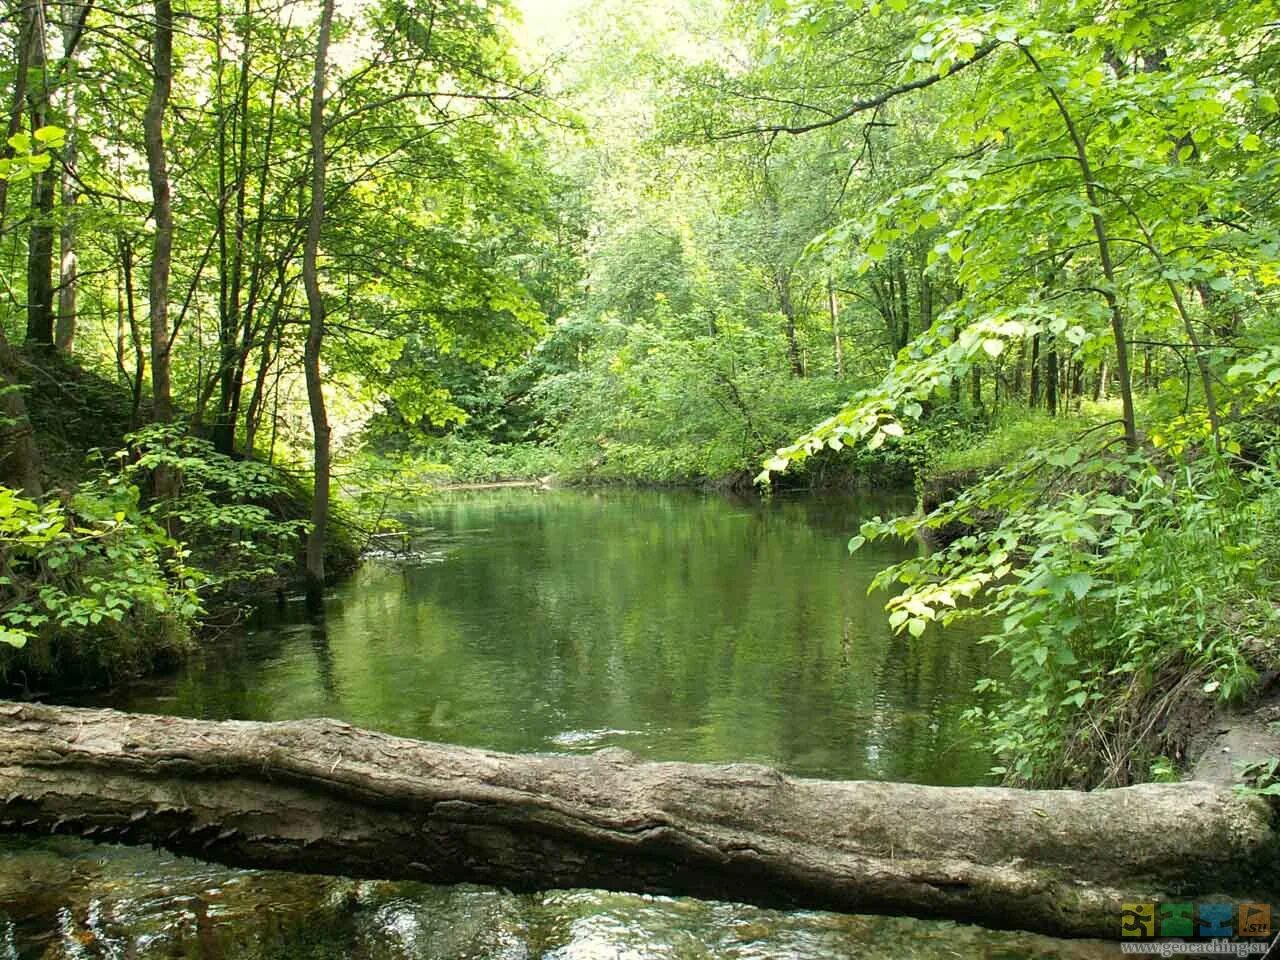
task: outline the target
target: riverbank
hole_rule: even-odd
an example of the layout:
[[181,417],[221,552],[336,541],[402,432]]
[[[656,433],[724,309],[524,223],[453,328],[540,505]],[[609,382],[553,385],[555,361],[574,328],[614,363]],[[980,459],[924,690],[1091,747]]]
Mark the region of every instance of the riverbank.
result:
[[1116,412],[1105,402],[1057,419],[1015,412],[989,434],[942,450],[918,479],[918,512],[884,526],[912,531],[930,545],[930,559],[911,574],[947,588],[956,571],[985,578],[986,610],[1001,625],[988,639],[1010,658],[1031,694],[1011,692],[1002,710],[974,715],[995,739],[1007,779],[1032,785],[1092,787],[1202,775],[1221,782],[1242,780],[1241,765],[1280,756],[1274,686],[1280,663],[1280,606],[1275,602],[1280,556],[1274,533],[1280,526],[1280,473],[1264,450],[1248,457],[1220,457],[1206,445],[1169,450],[1156,435],[1138,455],[1096,440]]
[[[311,509],[310,482],[302,475],[244,456],[223,454],[187,424],[148,424],[133,430],[128,425],[146,415],[125,387],[56,353],[9,351],[24,375],[25,411],[39,467],[39,498],[9,487],[0,488],[0,680],[27,696],[40,691],[107,684],[174,665],[207,636],[236,621],[245,607],[265,595],[287,591],[300,581],[303,541]],[[364,546],[358,522],[339,507],[325,549],[329,569],[338,577],[353,569]]]

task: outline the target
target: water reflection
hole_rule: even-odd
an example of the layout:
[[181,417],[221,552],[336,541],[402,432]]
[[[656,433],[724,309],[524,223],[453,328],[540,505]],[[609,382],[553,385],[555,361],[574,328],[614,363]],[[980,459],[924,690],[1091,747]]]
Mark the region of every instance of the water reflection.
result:
[[473,496],[419,511],[432,532],[415,546],[437,562],[373,563],[332,594],[322,619],[305,621],[300,607],[265,614],[251,632],[205,653],[200,663],[176,678],[111,699],[130,708],[218,718],[275,719],[325,715],[398,734],[515,751],[596,749],[613,744],[653,759],[770,761],[800,775],[972,784],[983,777],[989,759],[969,745],[958,715],[970,702],[972,683],[988,669],[987,652],[963,635],[890,636],[879,599],[865,595],[872,574],[906,548],[878,545],[850,558],[844,544],[866,514],[909,507],[909,501],[826,498],[752,505],[680,493],[518,492]]
[[[878,599],[865,594],[874,571],[910,548],[876,545],[850,558],[844,545],[866,516],[910,507],[900,498],[783,498],[764,504],[683,493],[505,492],[461,497],[417,509],[412,519],[430,531],[411,545],[410,558],[370,564],[329,596],[321,616],[308,618],[301,602],[263,612],[246,631],[206,648],[182,673],[97,698],[127,709],[213,718],[282,719],[324,715],[392,733],[514,751],[586,751],[620,745],[646,759],[767,761],[799,775],[959,784],[980,782],[989,763],[957,722],[977,678],[991,669],[986,650],[964,635],[890,636]],[[1096,948],[940,924],[819,914],[781,914],[728,905],[584,892],[515,896],[474,888],[443,889],[224,870],[145,851],[97,848],[61,839],[42,843],[7,841],[0,866],[0,957],[268,957],[455,958],[1088,956]]]
[[[994,932],[953,924],[816,913],[781,913],[728,904],[583,891],[514,895],[477,887],[435,888],[416,884],[366,882],[217,869],[134,850],[100,859],[71,841],[56,841],[40,856],[24,851],[38,895],[12,889],[13,876],[0,883],[0,904],[28,903],[27,911],[0,922],[0,958],[75,960],[83,958],[170,958],[188,960],[555,960],[709,960],[713,958],[865,958],[869,960],[939,960],[958,957],[1082,959],[1116,955],[1112,945]],[[8,843],[0,843],[0,855],[9,856]]]

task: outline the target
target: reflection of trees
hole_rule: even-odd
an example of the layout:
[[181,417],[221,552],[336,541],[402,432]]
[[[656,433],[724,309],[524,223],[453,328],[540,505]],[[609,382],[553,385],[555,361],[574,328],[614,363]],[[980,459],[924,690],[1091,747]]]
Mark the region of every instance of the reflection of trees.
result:
[[549,749],[557,733],[605,729],[637,731],[618,743],[647,756],[703,760],[770,759],[808,775],[959,779],[973,775],[974,764],[934,763],[951,723],[945,705],[965,702],[983,661],[964,638],[926,636],[914,641],[889,636],[880,599],[864,594],[873,571],[908,549],[874,544],[851,560],[844,543],[864,514],[893,508],[844,498],[779,499],[763,505],[692,495],[503,492],[440,509],[423,518],[450,547],[437,562],[416,566],[368,566],[338,592],[322,625],[300,638],[291,626],[265,632],[249,657],[184,680],[186,704],[193,707],[214,685],[224,709],[268,718],[329,713],[396,733],[514,750]]

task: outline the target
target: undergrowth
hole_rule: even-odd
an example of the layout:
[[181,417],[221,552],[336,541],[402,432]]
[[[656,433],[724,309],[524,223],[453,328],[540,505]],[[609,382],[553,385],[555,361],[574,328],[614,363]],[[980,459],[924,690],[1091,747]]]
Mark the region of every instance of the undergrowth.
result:
[[1256,676],[1252,661],[1273,657],[1280,621],[1272,598],[1280,572],[1280,465],[1276,458],[1245,467],[1201,450],[1178,455],[1148,450],[1126,453],[1111,443],[1083,441],[1035,446],[1014,464],[991,473],[924,516],[869,521],[855,541],[895,535],[911,537],[917,529],[961,525],[971,531],[931,554],[914,557],[880,572],[875,585],[900,587],[888,606],[892,627],[919,635],[931,624],[977,617],[990,627],[986,639],[1005,655],[1011,668],[1007,681],[984,680],[981,688],[997,695],[998,706],[972,709],[969,716],[986,731],[1001,762],[996,771],[1015,784],[1091,786],[1144,780],[1178,734],[1178,717],[1208,698],[1230,702],[1244,697]]

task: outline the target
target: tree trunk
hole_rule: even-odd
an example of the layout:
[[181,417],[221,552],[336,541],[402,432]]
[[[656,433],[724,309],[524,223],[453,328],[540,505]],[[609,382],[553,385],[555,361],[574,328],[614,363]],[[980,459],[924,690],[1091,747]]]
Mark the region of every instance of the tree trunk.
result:
[[1032,336],[1029,379],[1029,405],[1033,408],[1038,407],[1040,395],[1040,337],[1038,333]]
[[834,347],[834,353],[835,371],[838,378],[844,375],[844,364],[843,347],[839,322],[839,307],[834,282],[831,278],[827,278],[827,287],[828,306],[832,327]]
[[[48,347],[54,346],[54,287],[52,279],[53,239],[53,212],[55,192],[55,173],[52,165],[32,176],[32,216],[27,255],[27,317],[26,338],[28,342]],[[48,65],[46,51],[45,11],[43,2],[36,0],[32,5],[33,29],[31,44],[31,66],[36,74],[34,83],[28,83],[27,90],[31,129],[33,133],[48,124],[48,111],[50,98]]]
[[[245,433],[244,448],[246,455],[253,458],[257,433],[264,402],[267,376],[273,362],[279,359],[282,343],[284,307],[288,291],[285,265],[282,260],[278,267],[277,293],[273,310],[263,333],[262,346],[253,388],[245,416]],[[272,349],[272,338],[276,339],[274,355]]]
[[1060,378],[1059,359],[1057,350],[1056,335],[1048,334],[1048,347],[1045,357],[1045,388],[1047,405],[1050,416],[1056,416],[1058,412],[1058,405]]
[[0,483],[19,490],[28,498],[39,499],[43,492],[40,475],[41,461],[22,391],[23,387],[16,370],[17,362],[12,350],[0,331]]
[[151,96],[144,114],[144,135],[149,176],[153,199],[153,215],[156,225],[149,288],[149,311],[151,342],[151,371],[154,419],[166,423],[173,415],[170,376],[170,359],[171,347],[168,320],[168,294],[173,232],[171,201],[163,132],[163,122],[171,89],[173,26],[171,0],[154,0],[155,26]]
[[76,247],[75,207],[78,195],[76,175],[78,155],[77,141],[78,111],[76,99],[76,71],[75,46],[84,18],[84,3],[73,0],[65,5],[62,30],[66,137],[62,155],[63,169],[61,181],[62,224],[60,228],[59,247],[60,262],[57,316],[55,338],[57,349],[66,354],[73,353],[78,320],[77,311],[78,257]]
[[[1117,292],[1118,287],[1111,250],[1111,243],[1097,188],[1097,181],[1088,158],[1085,140],[1060,94],[1050,81],[1045,79],[1046,88],[1058,109],[1068,134],[1074,146],[1084,191],[1091,210],[1091,219],[1100,261],[1106,284],[1101,290],[1110,315],[1116,358],[1116,376],[1122,404],[1122,419],[1126,444],[1131,450],[1137,447],[1136,413],[1133,400],[1125,319]],[[1023,52],[1043,77],[1043,69],[1025,46]]]
[[775,280],[780,309],[784,318],[789,360],[793,376],[800,378],[804,376],[804,365],[799,343],[796,321],[796,311],[791,290],[791,278],[787,270],[781,269],[776,272]]
[[1122,905],[1189,891],[1265,902],[1276,896],[1280,857],[1267,803],[1209,783],[1154,784],[1088,793],[793,779],[765,766],[637,762],[625,750],[605,750],[591,757],[520,756],[412,741],[360,730],[332,720],[267,723],[198,721],[91,709],[0,703],[0,830],[77,833],[95,840],[158,845],[178,853],[238,866],[444,883],[479,882],[521,890],[584,887],[719,899],[769,906],[938,917],[1065,936],[1117,937]]
[[910,320],[911,314],[909,287],[903,259],[900,255],[894,259],[894,267],[897,278],[897,285],[901,301],[901,307],[899,313],[901,320],[901,327],[900,340],[903,346],[910,342],[911,338]]
[[933,324],[932,284],[925,272],[926,260],[921,250],[918,271],[918,278],[920,290],[919,304],[920,320],[920,328],[922,332],[930,330]]
[[[18,29],[16,40],[16,58],[12,101],[5,134],[5,143],[0,146],[0,158],[11,159],[16,152],[9,142],[21,129],[26,98],[35,20],[31,4],[20,2],[17,6]],[[0,225],[4,223],[9,182],[7,178],[1,178],[0,183]]]
[[146,357],[143,339],[137,316],[136,301],[133,283],[133,260],[132,239],[123,234],[120,238],[120,266],[124,290],[124,309],[127,319],[134,356],[134,374],[131,380],[131,392],[132,398],[130,428],[137,429],[141,424],[141,413],[142,391],[146,369]]
[[319,284],[317,261],[319,244],[324,218],[326,164],[324,116],[326,61],[335,0],[324,0],[317,43],[310,115],[310,134],[312,153],[312,176],[309,221],[304,248],[303,277],[308,306],[309,326],[304,352],[305,377],[313,431],[314,457],[314,491],[311,519],[312,527],[307,539],[305,560],[308,599],[313,603],[318,601],[323,589],[325,574],[324,558],[329,507],[330,463],[330,430],[323,391],[320,362],[325,325],[325,308]]

